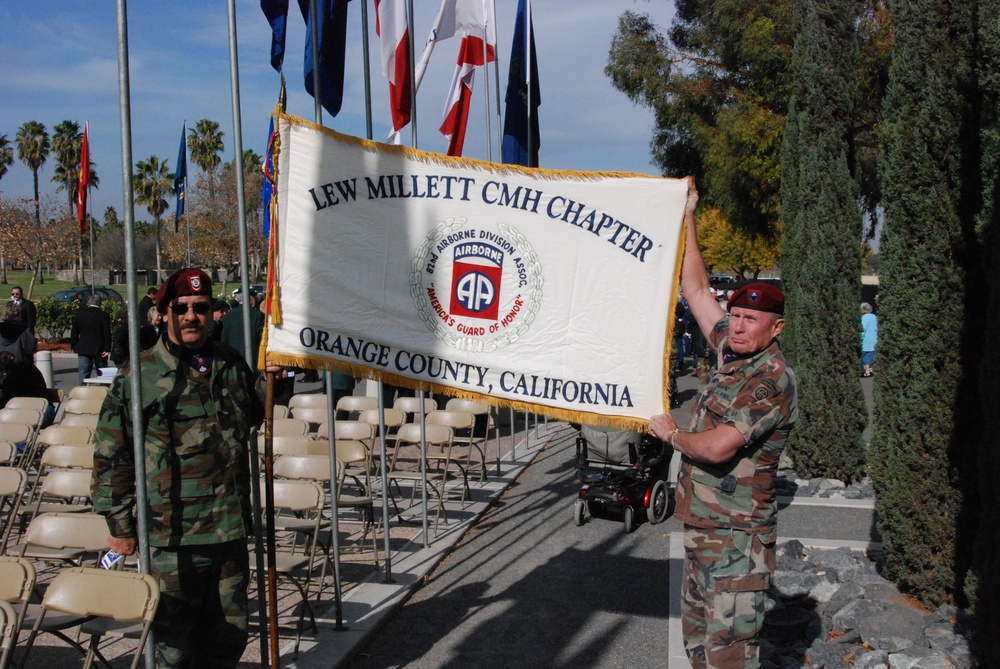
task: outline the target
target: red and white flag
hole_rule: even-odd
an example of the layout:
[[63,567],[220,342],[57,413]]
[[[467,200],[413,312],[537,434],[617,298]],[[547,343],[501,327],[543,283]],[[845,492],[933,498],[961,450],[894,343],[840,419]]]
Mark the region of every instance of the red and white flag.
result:
[[[463,146],[476,68],[495,59],[496,34],[491,2],[487,0],[450,0],[454,10],[452,22],[446,24],[454,30],[449,34],[444,34],[445,23],[441,26],[436,39],[462,34],[462,40],[459,50],[456,67],[444,112],[444,120],[439,130],[449,139],[447,155],[461,156]],[[445,0],[441,11],[449,1]]]
[[409,40],[408,26],[404,0],[375,0],[376,14],[376,32],[380,39],[382,72],[389,80],[390,105],[394,132],[397,132],[409,122],[412,103],[410,85]]
[[89,151],[88,138],[89,122],[85,127],[82,140],[80,174],[79,173],[77,200],[77,215],[80,228],[80,235],[85,234],[87,230],[86,223],[86,206],[89,183]]

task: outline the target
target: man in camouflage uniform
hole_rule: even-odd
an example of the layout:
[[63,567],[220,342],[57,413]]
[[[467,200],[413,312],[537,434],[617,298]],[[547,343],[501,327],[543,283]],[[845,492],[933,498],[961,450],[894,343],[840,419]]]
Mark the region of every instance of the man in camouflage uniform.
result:
[[[247,643],[247,595],[249,560],[246,541],[250,526],[249,476],[247,443],[251,428],[263,418],[261,396],[243,356],[227,346],[208,340],[208,328],[212,318],[212,285],[208,276],[196,268],[175,271],[156,293],[156,308],[166,316],[167,333],[139,357],[145,442],[145,460],[151,572],[158,578],[162,595],[154,626],[158,667],[236,667]],[[131,366],[124,365],[103,405],[97,430],[92,487],[94,510],[106,516],[110,532],[109,548],[125,555],[134,553],[137,547],[135,470],[133,456]]]
[[694,215],[698,195],[691,181],[685,218],[686,246],[681,276],[682,286],[692,312],[712,348],[723,355],[720,369],[710,378],[695,406],[692,430],[683,432],[669,414],[651,418],[649,432],[669,443],[683,455],[677,486],[675,516],[685,524],[685,564],[682,591],[682,626],[687,654],[694,669],[759,668],[758,634],[763,624],[765,597],[773,573],[776,532],[775,475],[779,457],[798,412],[795,378],[780,352],[777,339],[783,328],[784,297],[779,288],[763,283],[748,284],[731,295],[728,316],[710,293],[708,274],[697,244]]

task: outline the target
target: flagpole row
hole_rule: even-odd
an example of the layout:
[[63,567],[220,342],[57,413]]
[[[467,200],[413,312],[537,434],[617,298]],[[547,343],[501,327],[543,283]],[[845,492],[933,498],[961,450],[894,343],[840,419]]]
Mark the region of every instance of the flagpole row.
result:
[[407,27],[410,38],[408,41],[408,63],[410,70],[410,98],[411,102],[410,109],[411,141],[411,146],[418,149],[417,96],[418,83],[416,80],[414,67],[415,61],[415,50],[413,38],[415,31],[413,0],[407,0]]
[[490,28],[487,24],[483,30],[483,62],[484,84],[484,94],[486,129],[486,137],[487,161],[492,163],[491,115],[490,94],[489,60],[488,56],[489,42],[489,32]]

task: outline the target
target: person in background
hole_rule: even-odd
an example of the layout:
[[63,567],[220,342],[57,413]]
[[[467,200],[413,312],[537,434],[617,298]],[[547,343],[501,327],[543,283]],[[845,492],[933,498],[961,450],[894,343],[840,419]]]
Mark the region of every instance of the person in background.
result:
[[99,368],[105,366],[111,346],[110,316],[101,309],[102,298],[94,293],[89,300],[89,305],[80,309],[75,316],[71,329],[70,342],[72,349],[78,356],[78,385],[83,385],[86,378]]
[[34,335],[26,326],[23,320],[23,309],[17,305],[9,302],[0,318],[0,351],[8,351],[15,355],[20,361],[33,363],[37,345],[37,341]]
[[[48,398],[49,394],[44,377],[34,364],[25,362],[8,351],[2,351],[0,355],[0,369],[3,373],[3,378],[0,384],[0,408],[4,407],[10,399],[17,397],[29,397]],[[43,419],[43,425],[47,423]]]
[[877,317],[873,312],[872,305],[864,301],[861,305],[861,363],[863,368],[862,377],[871,377],[873,374],[873,367],[875,348],[878,337],[878,322]]
[[140,327],[143,323],[143,320],[147,315],[150,309],[155,308],[154,298],[157,291],[157,286],[150,286],[147,290],[143,298],[140,299],[136,312]]
[[684,570],[681,595],[681,622],[686,653],[693,668],[759,668],[759,634],[763,624],[768,589],[774,572],[777,517],[775,478],[779,459],[798,414],[795,375],[784,360],[777,340],[784,327],[784,295],[778,287],[763,283],[750,283],[737,290],[728,301],[729,316],[710,293],[707,270],[698,246],[694,212],[699,197],[691,179],[685,216],[686,236],[681,283],[692,314],[712,348],[730,352],[697,398],[691,428],[683,430],[669,413],[651,417],[648,431],[682,454],[677,486],[675,517],[684,523]]
[[23,323],[30,333],[34,336],[37,316],[37,310],[35,304],[30,300],[24,297],[22,288],[19,286],[13,286],[11,290],[11,299],[8,304],[16,306],[21,313]]
[[216,300],[213,305],[213,321],[210,325],[210,329],[209,336],[212,341],[221,341],[223,326],[222,322],[224,317],[231,309],[230,305],[226,302],[222,300]]
[[139,333],[139,341],[140,349],[144,351],[154,346],[166,329],[163,316],[155,306],[150,308],[147,314],[147,323],[140,328]]

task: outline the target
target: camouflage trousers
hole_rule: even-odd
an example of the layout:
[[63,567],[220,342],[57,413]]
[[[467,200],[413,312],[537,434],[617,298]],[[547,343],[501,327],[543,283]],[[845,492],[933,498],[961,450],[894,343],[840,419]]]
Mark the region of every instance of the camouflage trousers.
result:
[[161,589],[161,598],[154,624],[156,647],[156,666],[160,669],[236,667],[248,643],[248,611],[249,557],[246,541],[242,539],[225,543],[177,547],[150,547],[151,573],[158,578]]
[[704,529],[687,526],[684,533],[685,558],[681,597],[682,627],[685,649],[693,669],[757,669],[760,665],[757,637],[764,620],[765,597],[774,570],[775,556],[774,551],[775,531],[759,535],[726,529]]

